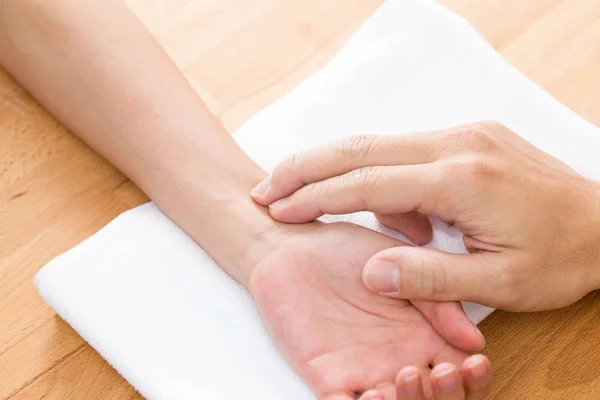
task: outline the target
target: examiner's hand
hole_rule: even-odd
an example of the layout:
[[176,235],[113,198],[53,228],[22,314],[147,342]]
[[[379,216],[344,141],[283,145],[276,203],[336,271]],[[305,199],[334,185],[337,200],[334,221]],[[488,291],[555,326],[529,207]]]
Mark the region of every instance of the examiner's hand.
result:
[[277,220],[290,223],[310,221],[325,213],[338,214],[366,210],[374,212],[381,222],[401,231],[420,245],[431,239],[431,227],[426,216],[436,216],[458,227],[464,235],[464,245],[471,254],[451,254],[419,247],[399,247],[381,251],[370,259],[363,271],[363,282],[372,290],[386,295],[407,299],[452,300],[468,300],[508,310],[540,310],[557,308],[571,304],[598,287],[600,271],[600,190],[597,184],[579,175],[558,160],[536,148],[502,125],[490,121],[433,132],[402,136],[362,136],[294,155],[278,166],[270,178],[258,185],[251,193],[258,203],[270,206],[270,213]]

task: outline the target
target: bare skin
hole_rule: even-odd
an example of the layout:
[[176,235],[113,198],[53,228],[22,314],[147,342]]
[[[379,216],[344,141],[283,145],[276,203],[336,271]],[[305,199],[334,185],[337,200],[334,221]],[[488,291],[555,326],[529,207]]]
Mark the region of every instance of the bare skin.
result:
[[384,295],[406,299],[451,300],[469,300],[493,307],[516,311],[533,311],[559,308],[573,303],[589,292],[600,287],[600,228],[600,185],[583,177],[561,162],[538,149],[502,125],[492,122],[481,122],[434,132],[392,137],[362,136],[298,154],[279,165],[272,176],[254,189],[253,194],[258,203],[270,206],[271,216],[282,222],[303,222],[312,220],[324,213],[336,214],[366,210],[375,212],[380,221],[405,233],[417,243],[424,244],[432,237],[428,216],[436,216],[456,226],[464,235],[464,245],[471,254],[462,255],[415,247],[399,247],[381,251],[367,262],[362,277],[369,288]]
[[[381,296],[367,289],[361,282],[362,265],[378,250],[401,244],[390,238],[355,225],[338,223],[317,225],[292,237],[258,265],[254,271],[249,287],[255,298],[269,332],[290,364],[322,400],[354,400],[355,393],[361,393],[372,388],[376,389],[362,396],[370,396],[377,392],[381,399],[409,399],[402,376],[395,378],[399,371],[407,366],[419,372],[418,381],[409,383],[408,390],[418,386],[414,393],[424,399],[483,399],[491,391],[492,371],[488,360],[482,355],[470,356],[451,345],[438,334],[425,316],[437,313],[450,324],[449,314],[439,307],[442,303],[404,301]],[[463,365],[464,382],[459,379],[458,370]],[[472,375],[473,370],[482,372]]]
[[[476,356],[468,359],[464,362],[460,371],[454,365],[447,363],[441,363],[435,366],[431,372],[430,378],[434,391],[431,398],[438,400],[475,400],[484,399],[489,394],[489,389],[480,378],[488,373],[490,367],[487,359],[482,356]],[[424,378],[422,373],[417,367],[405,367],[397,374],[395,382],[397,400],[424,400],[430,398],[422,391]],[[362,395],[359,400],[380,400],[385,398],[381,390],[369,390]]]
[[[476,350],[485,343],[476,327],[468,320],[459,304],[454,302],[410,302],[387,299],[366,290],[360,282],[361,266],[378,251],[403,244],[355,225],[282,224],[273,220],[265,207],[256,204],[248,194],[251,188],[267,175],[237,145],[199,98],[163,50],[130,11],[119,1],[87,1],[3,0],[1,4],[0,57],[2,64],[30,93],[65,125],[134,181],[176,223],[209,253],[227,273],[250,290],[277,345],[287,360],[322,399],[351,399],[354,393],[385,383],[385,399],[399,399],[395,387],[395,373],[412,365],[422,371],[423,382],[420,386],[428,395],[436,392],[436,379],[428,380],[428,363],[450,362],[457,370],[466,362],[481,360],[485,373],[471,383],[483,387],[483,395],[489,391],[492,373],[489,361],[481,356],[469,356],[462,350]],[[294,319],[284,313],[292,308]],[[342,255],[335,249],[346,248]]]

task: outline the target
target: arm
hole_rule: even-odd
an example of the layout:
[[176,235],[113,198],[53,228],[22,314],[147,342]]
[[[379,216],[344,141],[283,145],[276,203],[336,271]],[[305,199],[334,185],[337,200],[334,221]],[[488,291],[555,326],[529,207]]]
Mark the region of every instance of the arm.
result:
[[[202,102],[160,46],[122,1],[3,1],[0,28],[0,62],[14,76],[56,117],[132,180],[171,218],[208,251],[219,264],[238,281],[247,286],[251,267],[269,251],[280,228],[248,195],[249,191],[265,174],[239,147]],[[227,246],[222,245],[223,238],[227,238]]]

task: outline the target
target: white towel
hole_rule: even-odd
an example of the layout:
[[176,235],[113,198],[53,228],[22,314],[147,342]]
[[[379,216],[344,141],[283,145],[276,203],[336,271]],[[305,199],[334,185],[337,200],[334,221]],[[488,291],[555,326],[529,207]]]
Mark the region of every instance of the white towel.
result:
[[[126,212],[89,239],[46,265],[34,280],[43,298],[134,386],[149,399],[313,399],[309,390],[280,357],[262,326],[250,296],[215,265],[211,258],[151,203]],[[333,139],[360,133],[394,134],[440,128],[475,120],[499,120],[537,146],[558,157],[586,176],[600,179],[600,166],[596,155],[600,149],[600,131],[564,107],[506,63],[468,23],[433,2],[418,0],[388,0],[328,65],[282,99],[255,116],[236,132],[238,143],[267,170],[271,170],[285,155]],[[434,246],[449,251],[464,252],[460,233],[436,221]],[[343,218],[380,230],[372,217],[367,213]],[[472,320],[481,321],[491,310],[467,304]]]

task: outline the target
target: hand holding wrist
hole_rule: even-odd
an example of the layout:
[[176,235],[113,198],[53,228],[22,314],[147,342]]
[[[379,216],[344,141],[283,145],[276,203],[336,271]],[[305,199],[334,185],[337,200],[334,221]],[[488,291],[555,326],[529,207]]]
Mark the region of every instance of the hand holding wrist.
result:
[[260,185],[252,192],[259,203],[270,207],[270,213],[275,219],[286,222],[304,222],[318,217],[323,213],[335,214],[362,211],[374,211],[381,222],[404,233],[421,245],[431,239],[431,226],[427,217],[436,216],[455,225],[463,234],[463,243],[470,254],[449,254],[420,247],[404,247],[385,250],[374,256],[365,267],[363,278],[367,286],[377,292],[405,299],[450,300],[468,300],[494,307],[518,311],[530,311],[557,308],[569,305],[600,285],[600,217],[599,184],[592,183],[558,160],[536,148],[502,125],[491,122],[481,122],[431,133],[400,136],[360,136],[323,148],[313,149],[290,158],[275,169],[268,184]]

